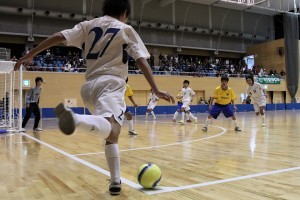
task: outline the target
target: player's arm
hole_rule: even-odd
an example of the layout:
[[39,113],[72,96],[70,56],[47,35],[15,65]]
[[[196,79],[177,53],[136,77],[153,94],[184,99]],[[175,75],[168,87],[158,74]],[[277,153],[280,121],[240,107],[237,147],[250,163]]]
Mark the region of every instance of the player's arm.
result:
[[137,65],[144,75],[146,79],[153,91],[158,97],[170,102],[175,103],[175,100],[173,96],[167,92],[165,91],[160,91],[157,86],[154,80],[152,73],[152,71],[148,63],[145,58],[138,58],[136,61],[136,63]]
[[135,102],[133,98],[133,96],[128,96],[129,100],[131,101],[135,108],[136,107],[138,106]]
[[41,52],[51,47],[64,42],[67,39],[59,32],[58,32],[49,37],[42,42],[36,47],[34,48],[27,54],[18,60],[16,64],[15,65],[14,70],[19,70],[20,66],[23,64],[26,66],[32,62],[33,57],[40,53]]

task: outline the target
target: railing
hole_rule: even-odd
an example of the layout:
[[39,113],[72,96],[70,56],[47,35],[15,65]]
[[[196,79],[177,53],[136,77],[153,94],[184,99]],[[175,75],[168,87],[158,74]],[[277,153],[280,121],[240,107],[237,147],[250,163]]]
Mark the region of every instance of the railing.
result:
[[[209,77],[214,78],[221,77],[223,74],[218,73],[214,72],[204,72],[206,71],[200,72],[181,72],[171,71],[173,72],[167,71],[152,71],[153,75],[158,76],[182,76],[201,77]],[[33,71],[56,73],[85,73],[86,69],[87,68],[71,68],[68,72],[63,69],[59,67],[35,67],[30,70],[26,69],[23,70],[26,71],[30,71],[35,72]],[[229,77],[234,78],[244,78],[249,74],[227,74]],[[133,75],[140,75],[143,73],[139,70],[128,70],[128,74]],[[286,76],[279,76],[281,75],[275,76],[266,76],[268,75],[262,77],[277,77],[284,81],[285,77]]]

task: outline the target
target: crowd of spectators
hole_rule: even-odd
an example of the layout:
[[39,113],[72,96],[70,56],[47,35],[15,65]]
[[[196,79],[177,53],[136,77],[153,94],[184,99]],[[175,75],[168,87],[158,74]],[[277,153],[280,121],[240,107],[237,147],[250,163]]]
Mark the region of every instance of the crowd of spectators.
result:
[[[249,68],[243,59],[225,58],[215,57],[213,58],[197,56],[177,55],[166,55],[160,54],[158,57],[159,60],[155,66],[155,57],[151,54],[148,61],[155,75],[183,75],[203,77],[205,76],[214,77],[218,77],[226,74],[231,77],[243,77],[250,74],[253,75],[264,76],[268,75],[277,76],[284,76],[286,75],[284,71],[278,72],[272,69],[267,73],[262,66],[254,66]],[[86,62],[81,56],[81,52],[75,51],[68,51],[68,53],[64,53],[58,49],[49,49],[34,58],[33,62],[25,69],[29,71],[40,71],[63,72],[85,72],[86,68]],[[141,74],[141,72],[136,65],[134,60],[129,56],[128,65],[129,74]],[[12,60],[16,60],[15,56]]]
[[[159,75],[180,75],[197,76],[201,77],[206,76],[213,77],[217,77],[221,76],[225,74],[232,77],[244,77],[249,74],[253,75],[264,76],[268,75],[281,76],[285,76],[284,70],[277,74],[276,70],[271,70],[267,74],[262,66],[254,66],[251,68],[249,68],[243,59],[217,58],[219,57],[212,58],[195,56],[177,55],[165,55],[159,54],[159,65],[155,66],[151,64],[155,62],[151,60],[151,56],[148,62],[149,62],[154,74]],[[129,66],[129,72],[133,74],[141,73],[135,65],[132,59]]]

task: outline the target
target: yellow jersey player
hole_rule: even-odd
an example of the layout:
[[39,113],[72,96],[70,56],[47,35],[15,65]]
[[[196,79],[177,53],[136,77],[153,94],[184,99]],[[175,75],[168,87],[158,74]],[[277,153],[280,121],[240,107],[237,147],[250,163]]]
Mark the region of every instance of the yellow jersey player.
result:
[[[212,117],[217,120],[217,118],[221,112],[223,113],[226,118],[231,117],[234,123],[235,127],[234,131],[241,131],[239,127],[237,125],[237,121],[236,117],[234,113],[234,109],[236,112],[237,108],[234,104],[234,100],[236,99],[236,96],[233,90],[229,87],[228,86],[229,78],[226,76],[222,76],[221,79],[221,86],[218,86],[215,90],[209,104],[209,111],[210,109],[209,115],[206,120],[205,124],[202,130],[207,132],[208,128],[207,129],[208,125]],[[212,106],[214,100],[217,100],[216,101],[213,107]]]
[[[137,134],[134,130],[133,120],[132,119],[132,115],[127,106],[126,105],[126,109],[124,114],[127,120],[128,120],[129,126],[129,132],[128,130],[129,135],[137,135]],[[132,89],[128,83],[128,78],[127,76],[126,82],[126,86],[125,97],[129,97],[128,98],[132,103],[134,107],[137,107],[137,105],[134,100],[133,97],[133,93]]]

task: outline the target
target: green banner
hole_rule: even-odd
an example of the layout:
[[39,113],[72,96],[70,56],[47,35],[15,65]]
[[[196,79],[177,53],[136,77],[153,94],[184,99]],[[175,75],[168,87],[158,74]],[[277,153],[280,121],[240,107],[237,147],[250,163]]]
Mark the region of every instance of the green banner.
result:
[[280,84],[280,78],[271,76],[267,77],[257,77],[257,79],[258,83],[263,84]]

